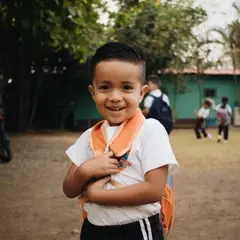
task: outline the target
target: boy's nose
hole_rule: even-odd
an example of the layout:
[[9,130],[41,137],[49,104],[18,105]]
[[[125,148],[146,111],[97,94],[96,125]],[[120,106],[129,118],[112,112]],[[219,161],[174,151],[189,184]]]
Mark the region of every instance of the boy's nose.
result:
[[113,90],[113,92],[112,90],[108,98],[110,102],[111,101],[114,102],[121,101],[122,100],[122,96],[121,92],[117,90]]

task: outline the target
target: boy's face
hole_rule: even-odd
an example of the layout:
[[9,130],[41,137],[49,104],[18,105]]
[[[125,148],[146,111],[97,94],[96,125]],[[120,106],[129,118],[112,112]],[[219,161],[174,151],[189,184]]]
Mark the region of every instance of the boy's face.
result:
[[210,107],[205,103],[204,102],[203,106],[205,109],[209,109]]
[[131,63],[118,60],[110,60],[108,61],[102,61],[96,65],[95,73],[92,85],[89,86],[89,90],[95,102],[96,107],[99,112],[110,125],[118,125],[130,118],[135,114],[138,107],[144,96],[148,90],[148,86],[141,84],[142,77],[142,66]]
[[152,91],[158,88],[158,85],[154,83],[150,80],[148,82],[149,91]]

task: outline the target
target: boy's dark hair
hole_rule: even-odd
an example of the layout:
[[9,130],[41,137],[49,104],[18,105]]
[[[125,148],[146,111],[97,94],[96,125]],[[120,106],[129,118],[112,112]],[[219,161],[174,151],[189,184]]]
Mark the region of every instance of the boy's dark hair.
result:
[[222,102],[223,104],[227,104],[228,102],[228,97],[224,96],[222,98]]
[[211,102],[209,100],[205,100],[204,103],[207,107],[211,107]]
[[99,62],[114,59],[116,59],[128,62],[135,64],[139,64],[142,65],[143,69],[143,82],[145,79],[145,57],[143,52],[139,47],[127,45],[123,43],[117,42],[108,42],[96,50],[95,54],[92,57],[90,61],[90,67],[91,81],[94,77],[95,71],[96,66]]
[[161,82],[160,81],[159,77],[156,75],[153,74],[148,76],[147,77],[146,81],[149,82],[150,81],[155,84],[160,85]]

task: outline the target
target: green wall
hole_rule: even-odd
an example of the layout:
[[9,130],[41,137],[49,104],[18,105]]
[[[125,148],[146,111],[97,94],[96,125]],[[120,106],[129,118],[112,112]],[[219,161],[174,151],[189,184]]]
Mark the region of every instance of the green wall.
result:
[[101,119],[101,117],[98,113],[95,106],[94,102],[88,90],[87,86],[83,86],[82,89],[79,90],[79,99],[75,111],[74,116],[75,114],[75,119],[84,120],[89,120],[87,119],[96,120]]
[[[161,78],[162,86],[166,88],[172,107],[174,107],[174,98],[176,106],[175,104],[176,117],[179,119],[194,119],[195,117],[193,111],[200,109],[200,102],[199,89],[195,77],[196,76],[184,76],[186,88],[186,93],[178,93],[175,98],[174,90],[174,86],[169,78],[165,76]],[[235,86],[233,80],[233,76],[202,76],[201,79],[202,82],[201,87],[201,99],[205,99],[203,93],[205,88],[210,88],[216,90],[216,97],[212,99],[214,99],[217,103],[221,103],[221,96],[228,96],[230,105],[233,107],[236,99]],[[101,117],[96,110],[95,105],[87,88],[87,86],[83,86],[79,91],[79,99],[74,113],[75,119],[82,120],[97,120],[101,119]],[[210,118],[215,118],[215,114],[211,111]],[[239,82],[240,82],[240,76],[238,76]],[[240,83],[239,84],[239,92],[240,90]]]
[[[190,119],[195,118],[193,111],[199,109],[201,104],[200,99],[205,99],[204,93],[204,89],[215,89],[217,95],[213,99],[217,104],[221,102],[222,96],[228,96],[229,100],[229,103],[233,108],[236,100],[236,94],[235,87],[233,79],[233,76],[204,76],[200,78],[201,80],[200,91],[194,76],[186,76],[187,89],[185,93],[177,93],[175,104],[176,116],[179,119]],[[170,100],[172,107],[174,104],[174,92],[173,87],[169,79],[163,79],[162,81],[164,86],[167,88]],[[215,118],[215,115],[213,111],[211,111],[210,118]],[[240,82],[238,87],[240,92]],[[240,77],[239,80],[240,81]]]

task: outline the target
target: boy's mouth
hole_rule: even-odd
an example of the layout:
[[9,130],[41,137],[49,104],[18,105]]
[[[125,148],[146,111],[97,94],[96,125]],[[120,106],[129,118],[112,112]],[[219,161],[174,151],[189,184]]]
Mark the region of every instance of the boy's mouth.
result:
[[124,107],[106,107],[108,110],[118,112],[124,109]]

